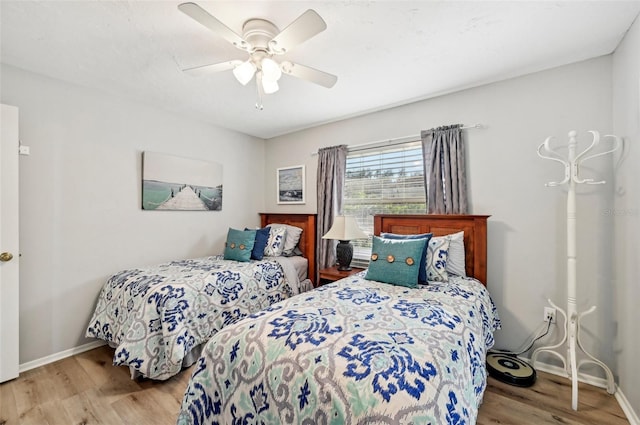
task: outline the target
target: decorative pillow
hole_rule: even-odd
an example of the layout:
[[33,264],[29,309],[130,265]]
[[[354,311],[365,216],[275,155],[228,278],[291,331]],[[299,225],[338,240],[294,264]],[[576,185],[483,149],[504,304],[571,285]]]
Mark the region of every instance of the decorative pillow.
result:
[[419,234],[407,235],[388,233],[381,233],[381,237],[385,239],[407,240],[418,239],[425,239],[426,241],[423,252],[420,262],[420,267],[418,277],[418,282],[422,284],[427,283],[426,263],[428,246],[429,241],[433,235],[432,233]]
[[[255,242],[253,248],[251,252],[251,259],[258,260],[262,260],[264,256],[264,251],[268,241],[270,230],[267,226],[264,228],[256,229],[256,233]],[[252,229],[245,228],[245,231]]]
[[427,278],[428,281],[437,281],[444,282],[448,281],[448,274],[446,269],[448,253],[450,242],[449,236],[431,237],[428,245],[426,266]]
[[245,231],[229,228],[224,252],[224,259],[244,262],[248,262],[251,257],[251,252],[255,242],[256,234],[256,230],[245,230]]
[[286,230],[285,235],[284,246],[282,254],[284,256],[291,256],[293,253],[300,239],[303,229],[292,225],[276,223],[273,223],[266,226],[269,227],[284,227]]
[[460,230],[460,232],[448,235],[450,239],[446,269],[449,274],[457,275],[462,277],[466,277],[466,267],[464,243],[464,232]]
[[426,239],[400,240],[384,239],[374,235],[372,249],[371,260],[365,277],[366,279],[414,288],[417,287],[420,264],[420,258],[423,253]]
[[268,241],[264,251],[264,256],[279,256],[282,254],[284,247],[284,243],[286,232],[286,227],[269,227],[270,229]]

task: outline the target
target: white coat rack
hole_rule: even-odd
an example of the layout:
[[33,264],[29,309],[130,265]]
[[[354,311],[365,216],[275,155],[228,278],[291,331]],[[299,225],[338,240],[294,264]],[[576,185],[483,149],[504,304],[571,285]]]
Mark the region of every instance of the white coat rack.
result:
[[[532,354],[531,360],[534,365],[538,353],[545,352],[554,355],[560,359],[572,381],[572,409],[577,411],[578,401],[578,369],[587,362],[603,367],[607,377],[607,392],[612,395],[615,391],[613,375],[609,368],[603,363],[585,350],[580,340],[580,322],[583,317],[595,311],[595,306],[581,313],[577,313],[576,295],[577,289],[576,254],[576,184],[604,184],[606,181],[595,181],[591,179],[584,179],[580,177],[580,167],[585,161],[614,152],[621,146],[620,137],[605,134],[604,138],[613,138],[613,148],[604,152],[588,155],[600,143],[600,134],[596,131],[589,131],[593,137],[591,144],[581,154],[576,154],[576,131],[569,131],[568,158],[566,159],[550,146],[551,137],[547,138],[537,149],[538,156],[544,159],[548,159],[562,163],[565,171],[564,180],[557,182],[552,182],[545,184],[550,187],[568,184],[567,210],[567,308],[566,312],[548,299],[549,304],[563,315],[565,324],[565,333],[559,344],[537,348]],[[567,359],[554,350],[567,343]],[[577,362],[577,348],[587,357]]]

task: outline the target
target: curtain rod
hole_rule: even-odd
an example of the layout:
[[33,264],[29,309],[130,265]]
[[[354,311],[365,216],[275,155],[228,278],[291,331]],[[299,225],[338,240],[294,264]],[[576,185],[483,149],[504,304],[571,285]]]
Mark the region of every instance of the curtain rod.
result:
[[[421,140],[421,134],[411,135],[393,138],[391,139],[385,139],[356,145],[348,146],[348,151],[355,151],[365,149],[371,146],[380,145],[393,146],[393,145],[405,143],[412,140]],[[461,127],[461,129],[482,129],[486,127],[482,124],[478,123],[477,124],[466,126]],[[318,155],[317,151],[311,153],[312,156]]]

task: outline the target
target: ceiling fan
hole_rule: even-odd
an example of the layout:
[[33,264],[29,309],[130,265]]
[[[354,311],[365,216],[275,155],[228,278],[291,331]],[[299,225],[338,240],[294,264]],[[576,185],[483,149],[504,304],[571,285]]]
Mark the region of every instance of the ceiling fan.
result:
[[263,19],[253,18],[246,21],[243,26],[242,37],[198,5],[191,2],[179,4],[178,9],[232,44],[239,49],[248,53],[249,57],[246,61],[238,60],[232,60],[185,69],[188,73],[206,73],[233,70],[233,74],[240,83],[245,85],[251,81],[255,74],[258,93],[257,109],[262,109],[261,95],[274,93],[279,90],[278,81],[283,73],[329,88],[333,87],[337,80],[336,76],[307,66],[287,61],[277,62],[274,57],[283,55],[295,47],[326,29],[326,23],[314,10],[309,9],[281,31],[271,22]]

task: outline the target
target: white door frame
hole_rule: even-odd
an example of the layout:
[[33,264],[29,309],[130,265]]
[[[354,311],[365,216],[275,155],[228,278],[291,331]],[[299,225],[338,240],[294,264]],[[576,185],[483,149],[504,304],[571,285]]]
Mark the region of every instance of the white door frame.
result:
[[9,260],[0,258],[0,383],[15,378],[19,375],[19,231],[19,198],[18,185],[19,147],[18,124],[18,108],[2,104],[0,113],[1,119],[0,150],[0,253],[6,253],[14,257]]

